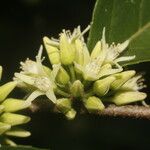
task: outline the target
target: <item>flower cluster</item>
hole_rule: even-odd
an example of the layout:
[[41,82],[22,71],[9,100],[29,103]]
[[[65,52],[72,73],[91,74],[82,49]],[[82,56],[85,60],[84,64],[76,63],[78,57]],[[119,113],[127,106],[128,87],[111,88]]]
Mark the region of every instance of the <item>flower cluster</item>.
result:
[[73,34],[69,31],[64,30],[59,34],[59,39],[51,39],[47,37],[43,38],[45,48],[47,52],[49,60],[50,60],[51,66],[47,67],[42,64],[43,61],[42,54],[43,47],[41,46],[35,61],[28,59],[24,62],[21,62],[21,69],[22,69],[20,73],[15,73],[15,81],[17,81],[19,87],[31,93],[29,97],[25,100],[26,107],[30,106],[33,100],[42,95],[44,95],[55,105],[57,109],[61,112],[69,119],[73,119],[75,116],[77,111],[75,105],[76,102],[80,102],[82,107],[89,111],[90,113],[93,112],[102,111],[105,107],[104,103],[114,103],[117,105],[123,105],[128,104],[133,102],[142,101],[146,98],[146,94],[138,91],[144,87],[142,76],[136,74],[135,70],[124,71],[123,67],[120,64],[120,62],[125,61],[129,61],[135,58],[135,56],[129,56],[125,57],[120,55],[127,47],[129,43],[128,40],[120,44],[115,45],[114,42],[110,45],[106,43],[105,36],[105,28],[103,29],[102,38],[101,40],[97,42],[94,48],[90,54],[84,39],[83,35],[89,30],[88,26],[82,33],[79,26],[73,30]]
[[[24,103],[25,101],[21,99],[11,98],[7,98],[7,97],[13,90],[16,87],[17,83],[16,81],[12,81],[0,86],[0,144],[8,144],[13,146],[16,145],[13,141],[8,138],[8,136],[21,137],[26,137],[30,136],[30,132],[27,131],[20,128],[19,125],[24,124],[30,121],[30,117],[28,117],[24,115],[16,114],[17,111],[22,110],[26,108],[26,106]],[[1,79],[2,71],[2,67],[0,67],[0,77]]]

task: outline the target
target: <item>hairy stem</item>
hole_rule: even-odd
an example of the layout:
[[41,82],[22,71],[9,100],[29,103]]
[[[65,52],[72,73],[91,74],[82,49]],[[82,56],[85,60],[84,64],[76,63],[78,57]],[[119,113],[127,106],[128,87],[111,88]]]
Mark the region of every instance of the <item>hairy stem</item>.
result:
[[101,116],[110,116],[117,117],[115,116],[126,117],[137,118],[150,119],[150,108],[143,106],[134,105],[118,106],[111,104],[102,111],[98,113]]

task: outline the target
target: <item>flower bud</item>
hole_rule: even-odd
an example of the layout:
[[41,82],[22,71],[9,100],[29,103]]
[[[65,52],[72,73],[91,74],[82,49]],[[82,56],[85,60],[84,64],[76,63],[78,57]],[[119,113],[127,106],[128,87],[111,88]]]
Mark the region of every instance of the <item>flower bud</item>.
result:
[[0,136],[2,134],[11,128],[11,125],[1,122],[0,123]]
[[96,96],[92,96],[90,97],[84,101],[84,105],[87,109],[90,113],[91,112],[102,111],[105,107],[99,98],[95,97]]
[[4,106],[2,105],[0,105],[0,115],[4,110]]
[[48,37],[44,37],[43,39],[44,43],[48,56],[51,63],[52,64],[59,64],[60,62],[60,53],[57,47],[53,46],[48,43],[50,43],[50,39]]
[[61,112],[70,120],[74,118],[76,114],[76,111],[73,109],[72,108],[71,104],[72,105],[71,99],[66,98],[62,98],[57,100],[56,106],[60,112]]
[[133,102],[142,101],[147,97],[146,93],[141,92],[129,91],[122,91],[124,92],[119,92],[115,94],[112,98],[109,98],[109,101],[115,103],[117,105],[123,105],[128,104]]
[[5,113],[1,115],[0,118],[0,122],[4,122],[4,123],[12,125],[12,126],[17,125],[24,124],[30,121],[30,117],[29,117],[22,115],[11,113]]
[[17,82],[15,81],[11,81],[13,82],[9,82],[1,86],[0,87],[0,102],[4,100],[16,86],[17,84]]
[[72,109],[69,111],[64,115],[68,118],[67,119],[71,120],[75,118],[76,114],[76,111],[73,109]]
[[74,97],[78,97],[83,96],[84,92],[84,86],[81,82],[80,80],[76,80],[72,85],[70,89],[71,92]]
[[101,51],[101,41],[98,41],[95,46],[93,50],[92,49],[91,58],[94,59],[96,58],[100,55]]
[[9,98],[5,100],[2,104],[4,107],[4,111],[7,112],[13,112],[27,108],[25,104],[25,101],[20,99]]
[[94,93],[98,95],[99,96],[103,96],[107,94],[110,88],[111,83],[116,79],[114,76],[110,76],[108,77],[107,77],[103,79],[99,80],[95,82],[93,87]]
[[62,33],[60,37],[60,53],[61,63],[65,65],[69,65],[73,63],[75,56],[75,49],[73,45],[69,40],[66,34],[67,33]]
[[32,134],[28,131],[21,129],[17,128],[13,128],[15,129],[12,129],[6,132],[5,135],[19,137],[27,137],[31,135]]
[[5,138],[4,140],[4,144],[7,145],[11,146],[12,147],[16,147],[17,145],[17,144],[8,138]]
[[61,98],[57,100],[56,105],[58,109],[59,110],[63,113],[65,114],[72,109],[71,104],[71,99],[65,98]]
[[63,84],[63,85],[67,84],[70,80],[70,78],[68,74],[64,68],[62,67],[61,67],[58,72],[57,77],[56,75],[56,80],[59,84]]
[[113,76],[117,77],[116,78],[116,80],[112,83],[110,88],[113,90],[117,90],[118,89],[124,84],[137,73],[133,70],[129,71],[125,71],[121,73],[119,73]]

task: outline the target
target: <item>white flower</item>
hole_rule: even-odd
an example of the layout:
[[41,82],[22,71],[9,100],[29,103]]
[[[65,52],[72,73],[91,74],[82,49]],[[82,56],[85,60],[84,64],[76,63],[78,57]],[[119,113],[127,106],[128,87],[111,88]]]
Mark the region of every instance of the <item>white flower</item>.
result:
[[[36,57],[36,62],[35,62],[30,65],[26,66],[25,67],[23,63],[23,71],[22,71],[19,73],[15,73],[16,82],[17,81],[22,82],[31,86],[33,86],[34,91],[32,93],[27,99],[26,102],[27,105],[30,105],[32,101],[36,98],[41,95],[45,95],[54,103],[56,103],[56,97],[54,93],[54,89],[56,88],[55,79],[58,72],[60,68],[60,64],[54,65],[53,66],[53,70],[49,73],[51,74],[47,74],[46,69],[45,71],[44,67],[41,62],[42,62],[41,55],[42,57],[42,48],[40,48],[38,55]],[[35,76],[31,76],[30,73],[33,73],[37,75]],[[33,68],[31,67],[32,65],[33,67]]]
[[83,76],[85,80],[93,81],[98,79],[104,76],[110,75],[116,73],[120,72],[124,69],[117,63],[123,61],[127,61],[131,60],[135,58],[135,56],[119,57],[118,59],[118,57],[122,51],[123,52],[126,49],[129,43],[129,41],[128,40],[121,44],[118,44],[117,46],[113,44],[109,46],[106,42],[105,37],[105,29],[104,27],[101,41],[98,41],[91,54],[92,55],[90,55],[85,43],[81,41],[83,43],[81,44],[83,48],[81,50],[83,54],[83,62],[84,63],[80,64],[76,61],[74,62],[76,71],[82,73]]

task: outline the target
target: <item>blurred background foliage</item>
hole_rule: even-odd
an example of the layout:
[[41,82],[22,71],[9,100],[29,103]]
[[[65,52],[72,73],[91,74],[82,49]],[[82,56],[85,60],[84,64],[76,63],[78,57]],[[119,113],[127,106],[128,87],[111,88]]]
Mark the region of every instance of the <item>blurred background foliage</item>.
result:
[[[3,81],[7,81],[12,79],[13,73],[19,69],[19,62],[24,60],[28,57],[34,59],[35,56],[39,47],[42,42],[42,37],[45,35],[56,37],[56,39],[62,29],[72,29],[80,24],[83,30],[90,22],[92,15],[92,11],[96,0],[77,0],[73,1],[69,0],[62,0],[58,1],[54,0],[16,0],[10,1],[2,0],[0,6],[0,63],[4,68]],[[120,118],[102,117],[91,115],[78,115],[74,121],[68,121],[61,115],[55,115],[47,111],[47,108],[46,110],[33,113],[29,111],[24,113],[29,113],[33,120],[25,127],[32,131],[32,137],[25,139],[16,139],[17,143],[32,145],[38,147],[49,148],[52,150],[100,150],[136,149],[149,149],[150,145],[150,120]],[[149,63],[143,63],[135,67],[131,65],[131,68],[135,68],[140,72],[146,72],[146,83],[150,88],[150,80]],[[144,91],[149,92],[148,88]]]

